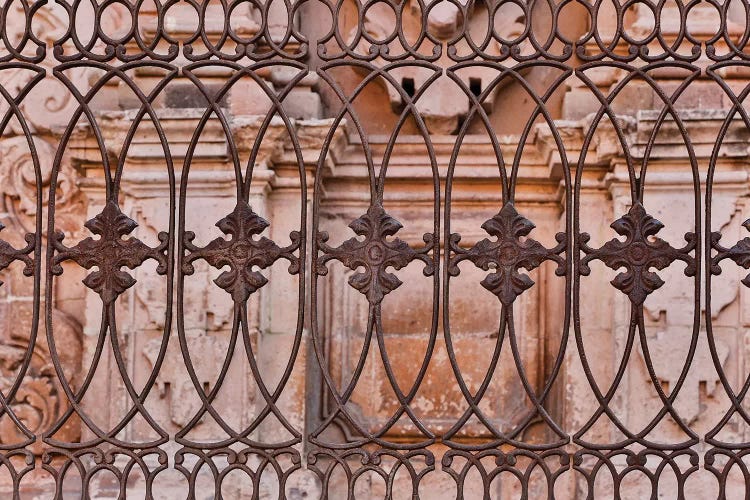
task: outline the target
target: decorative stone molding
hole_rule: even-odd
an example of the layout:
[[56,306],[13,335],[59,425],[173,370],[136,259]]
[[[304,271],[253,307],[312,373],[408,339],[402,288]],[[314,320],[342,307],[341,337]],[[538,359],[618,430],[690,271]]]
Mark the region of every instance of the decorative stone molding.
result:
[[[30,435],[35,435],[39,438],[43,432],[48,430],[71,408],[55,373],[43,329],[37,337],[30,363],[23,377],[23,382],[10,403],[10,407],[24,428],[19,428],[6,414],[0,421],[0,444],[7,445],[26,441]],[[59,360],[73,387],[78,386],[82,351],[82,336],[81,325],[72,317],[54,308],[51,313],[55,327],[55,340],[58,347]],[[0,348],[0,383],[7,388],[11,387],[23,366],[29,347],[28,338],[20,335],[9,339],[4,339]],[[80,430],[77,421],[73,421],[55,434],[57,438],[74,442],[80,437]],[[41,441],[37,440],[30,448],[37,454],[41,454],[45,447]],[[15,330],[19,330],[17,324]]]
[[495,270],[480,283],[497,297],[504,306],[511,306],[520,294],[532,287],[535,283],[528,275],[519,273],[521,268],[531,271],[548,259],[558,263],[557,275],[565,275],[565,259],[559,256],[567,246],[564,233],[557,233],[556,238],[559,243],[554,249],[548,249],[532,238],[528,237],[535,225],[517,212],[511,202],[507,202],[497,214],[483,224],[482,228],[491,236],[496,237],[496,242],[486,238],[476,243],[473,247],[466,249],[459,247],[460,235],[455,233],[451,235],[450,246],[456,255],[451,259],[449,273],[456,277],[460,272],[457,265],[461,260],[469,260],[482,270]]
[[[53,167],[56,171],[56,189],[53,194],[58,226],[76,236],[80,230],[79,216],[84,212],[84,203],[77,186],[75,173],[65,154],[56,161],[56,144],[78,103],[64,83],[75,85],[79,90],[86,89],[86,70],[74,68],[60,76],[53,75],[51,69],[54,63],[51,59],[42,59],[33,71],[27,66],[11,64],[0,71],[0,85],[7,94],[4,109],[9,111],[7,100],[14,100],[21,115],[11,119],[0,135],[0,226],[4,228],[0,236],[0,268],[4,269],[15,259],[26,265],[22,272],[9,267],[0,295],[0,385],[18,424],[5,411],[0,422],[0,443],[5,446],[32,440],[28,450],[40,455],[49,447],[42,442],[43,434],[72,410],[51,357],[43,319],[47,315],[54,326],[53,336],[58,350],[57,360],[71,387],[78,388],[82,359],[82,327],[78,318],[58,309],[57,294],[52,294],[52,304],[45,304],[34,289],[34,282],[44,270],[38,261],[37,245],[46,244],[45,232],[39,230],[47,219]],[[64,12],[53,5],[34,10],[33,26],[41,42],[50,45],[64,34],[68,20]],[[18,3],[8,7],[4,21],[8,39],[19,38],[26,26],[27,6]],[[71,442],[78,441],[81,431],[76,417],[55,433],[58,438]],[[25,248],[14,248],[23,240]],[[14,388],[20,377],[22,383]]]

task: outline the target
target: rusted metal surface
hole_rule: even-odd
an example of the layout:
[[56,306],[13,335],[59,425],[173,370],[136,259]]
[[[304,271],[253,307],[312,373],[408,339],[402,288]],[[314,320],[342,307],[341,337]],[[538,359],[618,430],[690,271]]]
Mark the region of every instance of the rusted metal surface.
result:
[[[396,25],[387,37],[375,37],[364,21],[372,2],[350,2],[345,12],[357,18],[355,30],[343,32],[344,2],[248,2],[219,2],[222,19],[209,31],[207,3],[192,0],[151,4],[90,1],[91,23],[82,26],[73,22],[83,3],[60,1],[69,21],[49,44],[33,26],[47,2],[7,2],[0,16],[0,71],[22,69],[31,76],[16,90],[0,88],[4,102],[0,131],[25,137],[35,177],[35,230],[28,232],[25,248],[0,239],[0,271],[19,265],[34,291],[33,317],[27,350],[0,398],[0,410],[24,439],[0,444],[12,487],[20,494],[24,477],[44,469],[62,498],[66,474],[78,475],[85,491],[98,470],[111,471],[122,495],[137,474],[148,499],[158,493],[159,475],[177,471],[190,499],[200,493],[199,471],[208,471],[217,497],[229,470],[246,475],[252,497],[261,497],[261,479],[277,484],[274,496],[284,497],[289,479],[305,472],[323,497],[355,496],[357,478],[368,472],[383,479],[385,496],[417,496],[439,471],[453,478],[456,496],[462,497],[468,481],[478,481],[489,499],[493,480],[505,472],[518,478],[522,497],[555,496],[557,481],[575,479],[580,497],[592,497],[598,477],[608,476],[616,494],[625,493],[628,473],[643,472],[655,486],[669,472],[677,496],[688,499],[690,479],[699,471],[710,473],[723,495],[728,473],[750,451],[749,443],[723,441],[721,430],[733,416],[750,424],[745,402],[750,376],[737,388],[727,381],[717,355],[713,359],[730,404],[724,419],[706,433],[695,432],[673,404],[688,376],[699,335],[712,347],[711,292],[726,259],[750,269],[750,240],[724,241],[709,217],[716,152],[701,172],[686,128],[678,118],[674,102],[698,78],[714,80],[732,100],[715,140],[718,150],[733,119],[750,126],[743,100],[750,88],[735,93],[722,78],[729,65],[747,69],[750,26],[730,34],[727,3],[711,2],[717,19],[716,34],[699,40],[688,28],[688,16],[699,3],[680,3],[678,29],[668,37],[658,23],[650,32],[637,37],[624,28],[632,1],[610,4],[617,21],[614,33],[599,33],[598,21],[603,2],[515,2],[522,29],[510,39],[495,30],[495,13],[509,1],[485,2],[490,29],[480,37],[470,34],[467,21],[447,40],[429,30],[428,16],[441,3],[454,5],[461,21],[471,18],[475,2],[380,2],[390,8]],[[614,216],[612,240],[593,245],[579,214],[587,152],[602,121],[626,134],[611,100],[589,76],[597,68],[617,69],[624,83],[634,78],[653,86],[663,102],[653,130],[675,121],[687,149],[695,199],[694,226],[679,247],[659,237],[664,225],[649,214],[646,171],[656,131],[638,156],[621,141],[631,188],[629,210]],[[527,88],[526,70],[553,69],[558,76],[546,91],[530,91],[534,107],[520,135],[518,156],[509,164],[497,153],[501,200],[473,243],[451,228],[460,215],[451,207],[457,158],[474,122],[488,129],[492,147],[501,149],[482,105],[502,79]],[[484,416],[483,403],[502,352],[497,347],[480,384],[466,382],[450,326],[451,286],[468,266],[466,260],[485,273],[480,285],[496,297],[501,318],[497,346],[507,342],[531,410],[504,430]],[[229,369],[229,354],[210,388],[205,387],[195,365],[202,354],[189,349],[184,291],[200,260],[221,272],[214,281],[233,305],[229,344],[246,355],[262,403],[253,418],[239,426],[228,422],[217,398]],[[270,103],[248,144],[239,144],[222,121],[236,188],[235,210],[214,223],[225,237],[197,234],[187,220],[193,156],[211,116],[224,120],[226,94],[240,77],[256,82]],[[322,284],[334,263],[350,270],[348,282],[368,302],[363,351],[378,343],[382,375],[393,390],[393,414],[381,421],[364,423],[351,412],[352,396],[364,373],[364,355],[346,385],[333,376],[321,324]],[[659,272],[677,261],[692,284],[696,312],[686,360],[666,392],[653,372],[658,361],[649,356],[643,305],[651,293],[668,285]],[[597,261],[617,272],[611,283],[630,303],[626,349],[611,381],[598,380],[586,356],[580,300],[582,282]],[[432,318],[410,387],[401,386],[383,343],[383,302],[404,283],[394,272],[416,263],[431,282]],[[332,244],[320,220],[326,162],[343,122],[364,143],[370,203],[349,224],[351,238]],[[558,350],[550,359],[544,382],[536,386],[528,379],[516,343],[518,301],[537,284],[528,273],[548,263],[565,291]],[[298,227],[282,243],[265,236],[278,220],[260,217],[250,201],[256,160],[274,119],[287,131],[297,166]],[[559,158],[563,229],[551,244],[535,240],[535,223],[516,202],[521,151],[538,123],[547,124]],[[158,242],[146,243],[137,236],[137,223],[125,213],[120,185],[127,172],[128,149],[141,122],[151,123],[156,147],[161,148],[169,187],[164,196],[168,225],[158,228]],[[55,224],[60,164],[84,121],[97,145],[106,203],[85,225],[86,237],[75,243]],[[273,385],[266,385],[253,350],[248,302],[270,283],[265,272],[280,261],[300,291],[297,303],[274,313],[296,318],[295,340]],[[402,222],[388,211],[385,196],[391,149],[407,120],[426,145],[421,161],[432,172],[433,212],[420,239],[404,236]],[[55,343],[54,286],[74,265],[84,269],[83,284],[100,297],[102,310],[95,348],[84,362],[83,377],[72,384]],[[151,372],[134,375],[119,343],[117,305],[137,281],[132,272],[148,262],[166,282],[165,295],[151,297],[164,306],[161,341]],[[315,73],[338,101],[312,169],[302,157],[305,147],[285,109],[285,100],[309,72]],[[185,373],[200,400],[200,408],[175,432],[167,431],[145,404],[156,385],[170,342],[180,347]],[[44,78],[56,80],[76,100],[50,164],[38,159],[33,128],[26,121],[23,101]],[[15,414],[36,347],[48,349],[65,411],[44,429],[32,432]],[[630,428],[610,409],[636,338],[640,338],[647,370],[663,407],[644,428]],[[462,415],[437,432],[413,406],[439,341],[444,344],[455,379],[441,381],[460,390]],[[469,99],[469,109],[456,130],[450,159],[437,158],[419,102],[439,79],[448,79]],[[367,145],[368,125],[359,121],[352,104],[360,90],[377,77],[389,83],[402,101],[383,159],[374,159]],[[568,142],[548,110],[548,99],[570,79],[577,79],[599,104],[576,159],[565,154]],[[177,79],[189,82],[205,104],[184,153],[174,154],[156,104],[164,87]],[[572,429],[548,407],[570,349],[576,350],[599,410]],[[116,424],[102,429],[83,400],[109,396],[90,393],[97,366],[105,352],[111,355],[130,407]],[[92,104],[114,78],[134,93],[136,103],[119,152],[109,149]],[[288,380],[302,363],[317,380],[325,410],[299,427],[278,405]],[[196,27],[182,37],[170,32],[169,10],[179,3],[193,15]],[[686,434],[684,441],[652,440],[651,432],[666,415]],[[609,443],[586,436],[603,415],[614,422],[622,437]],[[690,76],[668,94],[654,83],[653,73],[673,68]],[[208,441],[191,437],[191,430],[207,417],[216,421],[227,437]],[[239,4],[254,10],[258,30],[248,36],[232,19]],[[480,89],[459,75],[471,67],[491,68],[497,77]],[[343,66],[365,75],[357,88],[345,92],[334,75]],[[271,415],[288,436],[270,443],[262,439],[262,423]],[[284,66],[296,75],[272,88],[263,79],[269,68]],[[320,39],[308,40],[304,17],[316,9],[328,25],[314,27]],[[74,417],[84,429],[80,440],[66,441],[56,437]],[[573,39],[562,30],[568,16],[579,16],[589,27]],[[107,10],[116,4],[124,29],[114,37],[106,27]],[[126,430],[137,418],[154,431],[149,439],[134,439]],[[231,76],[223,87],[204,84],[205,72],[214,68]],[[394,76],[406,64],[427,73],[423,83]],[[67,75],[79,67],[95,70],[83,89]],[[543,438],[525,439],[528,428],[541,421],[549,429]],[[404,32],[408,8],[417,13],[418,32]],[[658,19],[664,3],[639,2]],[[146,87],[138,77],[148,70],[161,74]],[[404,438],[392,430],[404,420],[413,428]],[[330,437],[333,424],[347,429],[344,438]],[[483,431],[467,435],[468,423],[479,421]],[[239,149],[250,150],[248,161],[240,160]]]

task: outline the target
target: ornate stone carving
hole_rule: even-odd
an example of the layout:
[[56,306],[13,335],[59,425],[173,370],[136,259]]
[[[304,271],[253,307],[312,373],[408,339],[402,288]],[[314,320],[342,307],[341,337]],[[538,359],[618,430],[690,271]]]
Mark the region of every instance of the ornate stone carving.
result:
[[[27,138],[22,136],[0,139],[0,183],[6,211],[13,213],[26,231],[35,232],[35,219],[37,208],[37,198],[36,173]],[[45,140],[35,140],[35,147],[40,164],[52,165],[54,157],[54,151],[51,145]],[[45,181],[50,181],[47,174]]]
[[[19,101],[19,107],[32,133],[45,133],[58,131],[68,124],[72,114],[79,104],[73,95],[60,80],[50,73],[33,84],[33,88],[24,100]],[[69,25],[69,21],[62,10],[44,7],[35,10],[33,17],[34,31],[45,44],[50,45],[65,35]],[[0,70],[0,85],[14,97],[40,75],[26,68],[10,67]],[[5,25],[9,29],[8,38],[12,40],[21,38],[26,27],[26,10],[21,2],[14,2],[8,9]],[[91,70],[83,67],[66,69],[64,78],[69,79],[78,91],[84,92],[88,85],[87,77]],[[2,130],[2,135],[23,133],[18,123],[13,120],[6,129]],[[54,66],[54,60],[48,57],[39,61],[39,67],[51,70]],[[122,10],[122,6],[116,6],[113,10]]]
[[449,244],[450,250],[456,254],[450,260],[448,271],[451,276],[457,276],[460,272],[458,265],[462,260],[469,260],[484,271],[495,270],[481,281],[482,286],[498,297],[504,306],[510,306],[520,294],[534,285],[534,281],[527,275],[518,272],[521,267],[530,271],[538,267],[546,260],[552,260],[558,263],[557,275],[561,276],[565,274],[565,259],[560,256],[567,246],[564,233],[559,233],[555,236],[559,244],[550,250],[535,240],[527,237],[535,227],[532,222],[519,214],[512,203],[506,203],[500,211],[481,226],[489,235],[497,237],[496,241],[485,238],[469,249],[462,248],[459,244],[461,236],[455,233],[451,234]]
[[390,267],[399,270],[414,260],[420,260],[425,263],[424,274],[429,277],[433,272],[433,263],[428,254],[434,245],[431,233],[423,235],[426,246],[420,250],[414,250],[405,242],[398,238],[388,240],[389,236],[393,236],[403,227],[396,219],[386,213],[381,204],[376,202],[369,207],[366,213],[349,224],[350,229],[365,239],[351,238],[334,248],[326,244],[329,236],[325,231],[318,234],[318,244],[323,255],[317,258],[317,271],[319,275],[326,275],[328,270],[325,264],[331,260],[337,260],[353,271],[357,271],[359,267],[364,267],[364,271],[356,272],[348,280],[350,285],[365,295],[370,303],[374,305],[379,304],[387,294],[395,289],[403,283],[393,274],[385,270]]
[[135,284],[135,278],[121,269],[124,265],[133,270],[149,258],[158,261],[157,273],[165,274],[167,264],[165,254],[169,237],[167,233],[159,233],[160,245],[156,248],[151,248],[135,238],[123,239],[137,227],[137,223],[122,213],[116,203],[110,199],[101,213],[86,222],[85,227],[94,234],[100,236],[98,240],[88,237],[72,248],[68,248],[62,242],[65,233],[56,232],[53,244],[58,253],[53,260],[52,274],[62,274],[61,261],[72,260],[88,270],[95,266],[99,269],[91,273],[82,281],[85,285],[98,293],[105,304],[111,304],[124,291]]
[[635,202],[627,213],[610,225],[618,234],[626,237],[625,242],[614,238],[597,250],[587,246],[590,236],[586,233],[581,233],[581,248],[587,255],[582,259],[580,271],[583,276],[591,273],[588,264],[593,260],[599,260],[612,269],[617,270],[623,267],[627,270],[618,274],[611,282],[613,286],[627,295],[633,304],[641,305],[649,294],[663,285],[663,281],[651,268],[662,270],[678,259],[686,263],[685,276],[695,275],[695,261],[689,254],[696,246],[695,234],[690,232],[685,235],[687,245],[680,249],[675,249],[668,243],[655,235],[664,227],[662,223],[647,213],[640,202]]
[[231,269],[220,274],[214,281],[220,287],[229,293],[235,302],[244,303],[250,295],[266,284],[268,280],[258,271],[252,268],[266,269],[279,259],[284,258],[290,262],[289,272],[294,275],[300,271],[299,260],[293,253],[299,248],[301,238],[299,233],[295,231],[291,233],[292,244],[285,248],[281,248],[265,236],[255,240],[255,236],[260,234],[270,225],[267,221],[256,214],[246,202],[238,202],[233,212],[220,220],[216,225],[224,234],[231,236],[230,240],[216,238],[203,248],[193,245],[194,233],[189,231],[185,233],[184,244],[190,253],[185,258],[183,264],[183,272],[188,275],[194,272],[192,263],[201,258],[217,269],[227,266]]
[[[57,390],[53,383],[53,376],[50,369],[40,373],[34,371],[25,376],[16,396],[10,406],[13,413],[28,431],[35,434],[50,427],[60,413],[59,408],[60,403]],[[0,444],[11,444],[23,442],[28,437],[24,431],[10,419],[6,417],[0,420]],[[3,387],[10,387],[13,382],[13,377],[10,371],[4,367],[0,382]],[[1,363],[6,365],[10,357],[6,351],[0,354]],[[23,353],[19,348],[18,356]]]
[[[42,198],[43,218],[49,199],[49,187],[55,155],[55,150],[50,141],[34,136],[34,144],[40,168],[41,185],[37,187],[37,174],[27,138],[23,136],[0,138],[0,192],[3,210],[11,214],[14,223],[18,225],[26,232],[32,233],[36,232],[37,199],[40,194]],[[75,234],[80,230],[80,224],[77,220],[84,208],[81,195],[75,179],[75,174],[71,166],[66,161],[57,166],[56,180],[55,209],[57,225],[67,232]]]
[[[44,334],[40,332],[20,388],[9,402],[9,406],[15,415],[25,428],[26,433],[8,417],[0,418],[0,443],[7,444],[18,443],[28,439],[27,431],[38,436],[49,428],[53,423],[57,421],[67,407],[67,403],[51,362]],[[72,317],[54,308],[51,313],[55,329],[55,337],[59,352],[59,360],[69,378],[69,382],[75,387],[80,368],[82,328]],[[21,335],[3,339],[0,343],[0,385],[3,389],[4,397],[22,368],[27,357],[28,339]],[[77,440],[81,430],[74,424],[61,430],[67,440]],[[38,442],[30,447],[36,453],[42,453],[42,444]]]

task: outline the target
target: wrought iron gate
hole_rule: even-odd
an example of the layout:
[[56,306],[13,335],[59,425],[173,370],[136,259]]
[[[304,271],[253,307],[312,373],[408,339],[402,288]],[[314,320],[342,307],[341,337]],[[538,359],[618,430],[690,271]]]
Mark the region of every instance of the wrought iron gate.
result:
[[0,288],[0,488],[7,497],[158,498],[621,498],[726,498],[750,492],[748,391],[750,386],[749,300],[750,230],[750,119],[745,101],[750,89],[750,7],[746,1],[464,0],[137,0],[7,0],[0,11],[0,194],[0,268],[4,282]]

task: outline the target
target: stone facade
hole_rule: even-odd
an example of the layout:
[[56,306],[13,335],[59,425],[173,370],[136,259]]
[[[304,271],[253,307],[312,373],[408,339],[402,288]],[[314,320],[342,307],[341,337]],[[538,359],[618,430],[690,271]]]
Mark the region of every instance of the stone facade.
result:
[[[713,69],[708,57],[642,70],[572,61],[597,50],[591,38],[568,63],[455,66],[448,52],[428,64],[396,64],[383,52],[366,64],[342,64],[320,47],[306,58],[249,64],[192,62],[183,52],[168,63],[59,65],[50,54],[34,65],[0,67],[6,117],[0,139],[0,324],[0,382],[3,392],[0,443],[5,451],[1,491],[23,490],[36,499],[88,490],[92,498],[195,496],[234,498],[344,498],[350,488],[356,498],[481,498],[485,490],[493,497],[608,498],[617,489],[639,498],[657,492],[669,499],[688,489],[695,499],[719,495],[717,476],[727,470],[728,492],[745,491],[746,480],[720,446],[750,441],[743,400],[750,356],[750,290],[747,286],[750,165],[748,121],[743,105],[749,76],[745,65]],[[444,1],[424,17],[419,2],[409,0],[397,16],[405,37],[417,37],[426,18],[429,32],[445,45],[461,32],[488,24],[488,10]],[[343,2],[336,18],[354,53],[366,53],[375,39],[396,53],[402,42],[390,35],[397,14],[383,1],[360,13],[353,2]],[[184,41],[192,36],[196,12],[179,3],[174,9],[142,8],[137,29],[149,41],[165,30]],[[242,3],[231,16],[238,36],[286,37],[287,11],[280,1],[264,12]],[[324,40],[331,13],[311,3],[296,10],[296,30],[308,40]],[[47,47],[68,36],[65,12],[59,5],[41,9],[33,17]],[[513,39],[524,35],[527,11],[507,2],[494,13],[495,36]],[[128,39],[131,17],[124,4],[114,4],[101,15],[100,31]],[[706,40],[717,30],[716,10],[707,4],[691,10],[691,34]],[[627,13],[625,29],[631,37],[648,37],[655,23],[645,2]],[[574,5],[558,29],[575,40],[590,32],[590,18]],[[222,34],[224,16],[218,4],[203,13],[207,41]],[[615,41],[618,21],[604,6],[597,21],[601,36]],[[731,7],[726,32],[740,38],[743,12]],[[680,40],[681,23],[664,22],[658,29],[665,40]],[[8,14],[21,37],[26,15],[18,3]],[[503,57],[504,44],[489,42],[484,58]],[[646,440],[662,451],[639,454]],[[94,23],[91,11],[77,19],[81,26]],[[169,42],[161,39],[153,53],[167,53]],[[551,14],[535,10],[538,23],[549,22]],[[139,52],[131,37],[123,50]],[[527,42],[518,54],[535,51]]]

